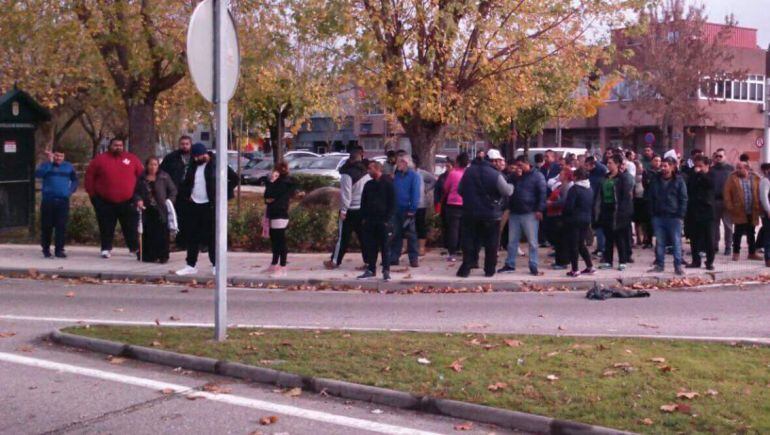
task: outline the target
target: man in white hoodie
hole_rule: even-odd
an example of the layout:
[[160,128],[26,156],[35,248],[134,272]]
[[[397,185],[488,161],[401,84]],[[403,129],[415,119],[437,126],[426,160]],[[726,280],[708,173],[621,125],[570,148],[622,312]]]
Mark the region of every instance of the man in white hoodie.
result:
[[361,214],[361,198],[364,186],[371,178],[367,172],[367,166],[363,159],[363,147],[357,146],[351,151],[349,159],[340,169],[340,204],[337,242],[331,255],[331,259],[324,262],[324,266],[328,269],[335,269],[339,267],[348,248],[351,233],[355,232],[358,238],[359,244],[362,248],[362,256],[364,265],[368,264],[366,260],[363,238]]

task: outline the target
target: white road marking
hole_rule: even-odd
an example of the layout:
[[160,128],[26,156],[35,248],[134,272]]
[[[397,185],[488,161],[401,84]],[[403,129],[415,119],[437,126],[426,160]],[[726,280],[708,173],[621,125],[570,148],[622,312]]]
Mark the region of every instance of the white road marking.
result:
[[[762,337],[705,336],[653,334],[641,334],[595,333],[562,333],[554,334],[523,332],[492,332],[487,329],[482,332],[493,334],[577,337],[589,338],[593,337],[632,338],[675,340],[708,341],[723,342],[746,342],[770,345],[770,338]],[[334,326],[302,325],[252,324],[230,324],[229,328],[277,329],[300,330],[323,330],[332,331],[337,330],[367,332],[385,331],[390,332],[415,332],[438,333],[454,332],[450,330],[429,328],[386,328],[364,327]],[[143,321],[77,318],[44,317],[11,315],[0,315],[0,320],[10,320],[61,323],[85,325],[157,326],[154,321]],[[167,327],[190,327],[213,328],[214,323],[174,322],[166,322],[161,325]]]
[[278,404],[236,395],[224,394],[216,394],[195,390],[192,387],[95,369],[6,353],[0,352],[0,361],[62,372],[151,389],[158,391],[171,388],[175,393],[188,397],[204,398],[208,400],[301,418],[336,425],[386,434],[404,434],[437,435],[432,432],[423,431],[415,429],[344,416],[287,405]]

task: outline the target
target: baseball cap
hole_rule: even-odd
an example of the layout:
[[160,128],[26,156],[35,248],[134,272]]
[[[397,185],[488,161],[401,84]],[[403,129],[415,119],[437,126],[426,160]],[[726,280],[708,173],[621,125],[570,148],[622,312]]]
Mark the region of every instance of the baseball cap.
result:
[[207,153],[207,149],[205,145],[199,142],[200,143],[195,143],[191,148],[191,154],[193,157],[197,157]]
[[490,149],[487,153],[487,158],[490,160],[502,160],[503,158],[499,150],[495,149]]

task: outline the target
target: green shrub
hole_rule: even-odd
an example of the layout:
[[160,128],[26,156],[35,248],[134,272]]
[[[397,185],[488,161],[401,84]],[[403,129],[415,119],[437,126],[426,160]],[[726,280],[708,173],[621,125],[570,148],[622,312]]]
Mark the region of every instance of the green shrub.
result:
[[67,235],[68,243],[77,244],[91,245],[99,243],[99,230],[94,210],[91,204],[82,202],[72,201],[70,209],[70,215],[68,224]]
[[264,208],[260,202],[243,202],[240,212],[236,211],[235,207],[231,205],[229,215],[228,241],[230,248],[234,250],[251,251],[258,251],[269,249],[269,239],[261,237],[262,227],[262,220],[264,213]]
[[336,239],[336,223],[337,211],[323,208],[312,208],[296,207],[290,211],[289,227],[287,233],[287,239],[290,252],[321,251],[328,251]]
[[292,174],[293,179],[294,178],[298,185],[299,190],[307,192],[310,192],[319,188],[332,186],[339,187],[339,182],[334,179],[334,178],[327,176],[304,174]]

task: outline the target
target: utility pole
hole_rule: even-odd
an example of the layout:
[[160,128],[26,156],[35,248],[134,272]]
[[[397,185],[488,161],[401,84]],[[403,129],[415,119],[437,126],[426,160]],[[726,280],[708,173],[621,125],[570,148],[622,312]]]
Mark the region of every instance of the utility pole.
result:
[[225,20],[229,19],[226,0],[214,0],[214,81],[215,127],[217,154],[216,165],[217,183],[216,187],[215,222],[215,243],[216,247],[215,258],[216,266],[215,287],[216,291],[215,306],[215,337],[217,341],[225,341],[227,333],[227,201],[228,155],[227,139],[228,125],[228,98],[226,94],[225,81],[222,77],[226,54],[224,45],[223,30],[227,24]]

